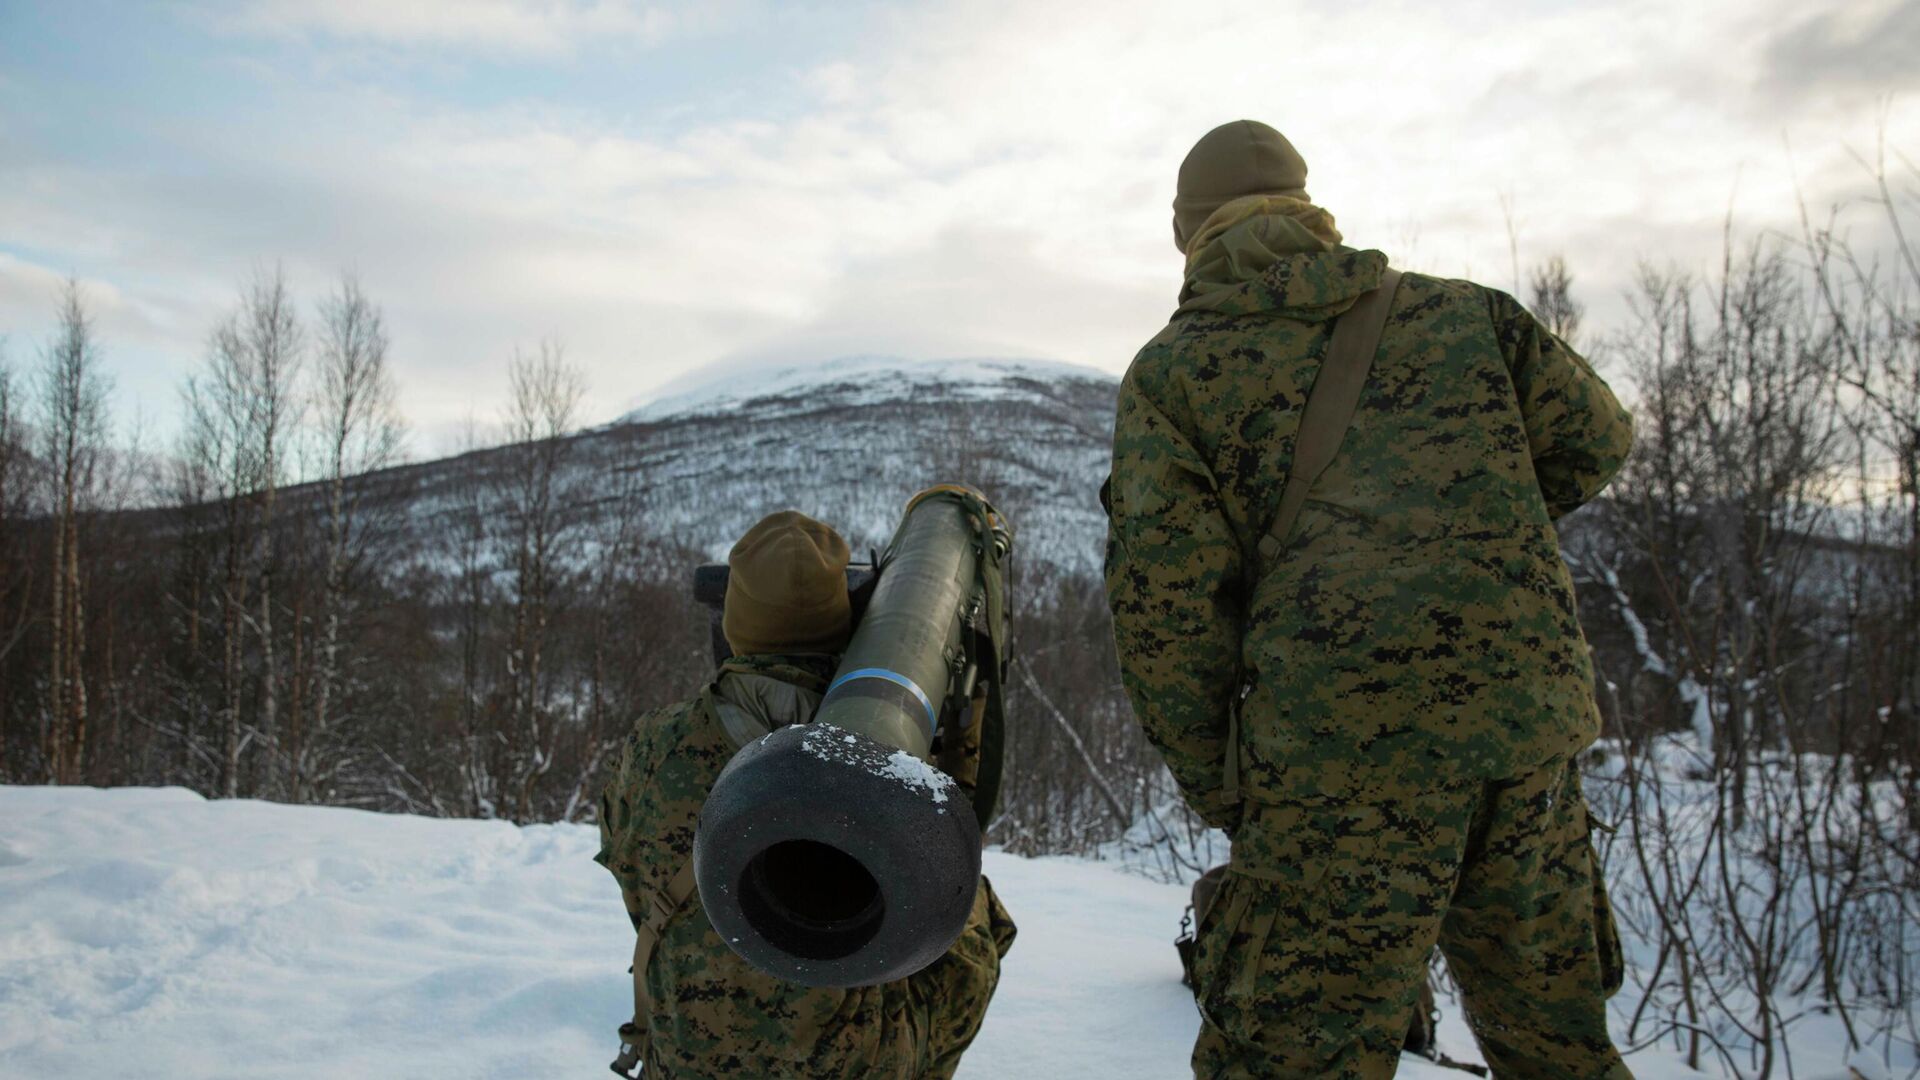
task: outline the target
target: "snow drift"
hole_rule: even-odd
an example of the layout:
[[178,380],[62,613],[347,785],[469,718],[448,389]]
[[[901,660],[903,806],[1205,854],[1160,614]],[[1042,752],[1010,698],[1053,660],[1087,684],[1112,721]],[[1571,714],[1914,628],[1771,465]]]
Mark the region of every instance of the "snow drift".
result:
[[[548,1077],[601,1075],[629,1000],[630,931],[612,879],[590,859],[598,842],[592,827],[433,819],[243,801],[208,801],[183,789],[0,788],[0,1076],[128,1075],[176,1077]],[[982,1034],[960,1073],[962,1077],[1182,1077],[1198,1020],[1170,945],[1187,893],[1107,864],[1067,859],[1028,860],[990,851],[985,867],[1021,927]],[[1475,1058],[1457,1008],[1448,1004],[1441,1039],[1452,1055]],[[1642,1078],[1693,1075],[1646,1052],[1630,1059]],[[1400,1075],[1422,1080],[1465,1076],[1408,1058]],[[1800,1077],[1844,1077],[1836,1063],[1801,1070]]]

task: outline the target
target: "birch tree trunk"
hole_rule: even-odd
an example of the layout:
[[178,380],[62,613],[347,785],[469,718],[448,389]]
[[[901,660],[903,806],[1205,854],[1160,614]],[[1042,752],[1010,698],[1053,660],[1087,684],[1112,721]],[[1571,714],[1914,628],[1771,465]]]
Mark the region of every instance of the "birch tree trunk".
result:
[[263,743],[281,762],[283,775],[292,774],[280,746],[280,691],[282,682],[275,629],[276,599],[276,513],[284,443],[299,414],[298,384],[301,361],[301,331],[281,267],[257,276],[242,305],[252,379],[249,394],[258,467],[257,486],[254,497],[257,510],[256,533],[259,545],[256,632],[260,650],[258,733]]
[[510,700],[509,737],[514,756],[513,817],[529,821],[534,813],[536,783],[552,768],[557,750],[555,721],[548,714],[542,670],[556,585],[573,538],[570,481],[565,472],[572,450],[572,431],[585,386],[580,371],[566,362],[560,345],[542,341],[537,355],[516,355],[509,370],[513,394],[507,417],[508,436],[512,443],[506,504],[512,530],[510,559],[515,585],[509,657]]
[[348,575],[351,558],[364,552],[371,533],[359,495],[349,493],[349,479],[387,467],[397,460],[404,429],[395,406],[395,387],[386,363],[388,342],[381,313],[365,296],[355,278],[343,277],[337,292],[321,305],[318,403],[320,425],[325,442],[327,494],[319,653],[310,737],[296,766],[296,785],[323,782],[331,770],[316,757],[330,752],[342,671],[342,630],[351,602]]
[[43,730],[48,779],[55,783],[78,783],[83,778],[89,742],[85,670],[85,610],[82,594],[80,517],[92,508],[100,459],[105,447],[105,379],[101,373],[89,315],[78,282],[70,279],[63,293],[57,334],[44,352],[41,373],[41,424],[46,460],[54,486],[53,499],[47,705]]

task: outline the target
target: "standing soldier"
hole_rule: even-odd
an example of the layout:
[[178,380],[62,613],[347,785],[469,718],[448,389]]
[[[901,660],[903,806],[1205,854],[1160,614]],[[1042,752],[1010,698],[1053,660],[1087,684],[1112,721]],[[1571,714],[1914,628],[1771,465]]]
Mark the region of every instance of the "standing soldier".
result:
[[719,938],[694,894],[691,853],[698,812],[721,771],[737,750],[773,729],[811,719],[851,633],[846,542],[830,527],[790,510],[760,520],[733,548],[721,626],[733,654],[696,698],[643,716],[636,724],[600,802],[601,862],[616,876],[638,936],[634,960],[635,1020],[621,1028],[623,1052],[614,1069],[630,1076],[639,1064],[647,1080],[750,1077],[771,1079],[860,1077],[939,1080],[951,1076],[980,1026],[1015,928],[983,876],[965,929],[944,956],[907,979],[863,988],[814,988],[783,982],[747,964]]
[[1187,264],[1179,305],[1169,325],[1138,353],[1120,387],[1113,451],[1106,579],[1123,679],[1136,713],[1196,812],[1232,837],[1232,866],[1200,924],[1193,968],[1204,1023],[1192,1058],[1196,1077],[1390,1077],[1436,943],[1463,989],[1467,1017],[1497,1077],[1630,1078],[1607,1033],[1605,999],[1619,986],[1622,965],[1573,758],[1599,734],[1592,670],[1553,522],[1601,491],[1629,451],[1631,419],[1592,368],[1508,295],[1472,283],[1389,271],[1383,253],[1344,247],[1331,215],[1308,200],[1305,163],[1286,138],[1263,124],[1239,120],[1206,134],[1181,164],[1172,226]]

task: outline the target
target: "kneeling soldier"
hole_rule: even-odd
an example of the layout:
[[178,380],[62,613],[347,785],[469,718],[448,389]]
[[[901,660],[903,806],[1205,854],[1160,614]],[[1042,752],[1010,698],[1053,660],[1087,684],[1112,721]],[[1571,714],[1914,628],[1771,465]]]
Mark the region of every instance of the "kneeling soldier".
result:
[[696,822],[710,788],[736,750],[778,727],[810,720],[853,629],[845,575],[849,547],[831,527],[787,510],[758,522],[732,549],[722,627],[733,653],[696,698],[644,715],[635,725],[600,802],[602,845],[597,859],[615,875],[639,937],[635,953],[636,1016],[620,1030],[625,1048],[617,1070],[643,1063],[646,1078],[739,1077],[770,1078],[949,1078],[979,1029],[1015,928],[983,876],[967,926],[945,956],[907,979],[862,988],[811,988],[781,981],[749,965],[722,942],[693,893],[691,852]]

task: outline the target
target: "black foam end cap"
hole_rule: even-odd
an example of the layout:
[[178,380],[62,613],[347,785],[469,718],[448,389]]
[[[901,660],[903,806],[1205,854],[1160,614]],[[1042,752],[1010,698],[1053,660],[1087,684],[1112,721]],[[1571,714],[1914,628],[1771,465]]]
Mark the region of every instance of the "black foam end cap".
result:
[[943,955],[964,927],[977,891],[981,860],[979,827],[962,790],[947,775],[907,753],[826,723],[784,727],[747,746],[726,766],[703,807],[694,842],[695,873],[701,901],[714,928],[731,949],[762,971],[787,981],[813,986],[852,987],[893,981],[911,975]]

